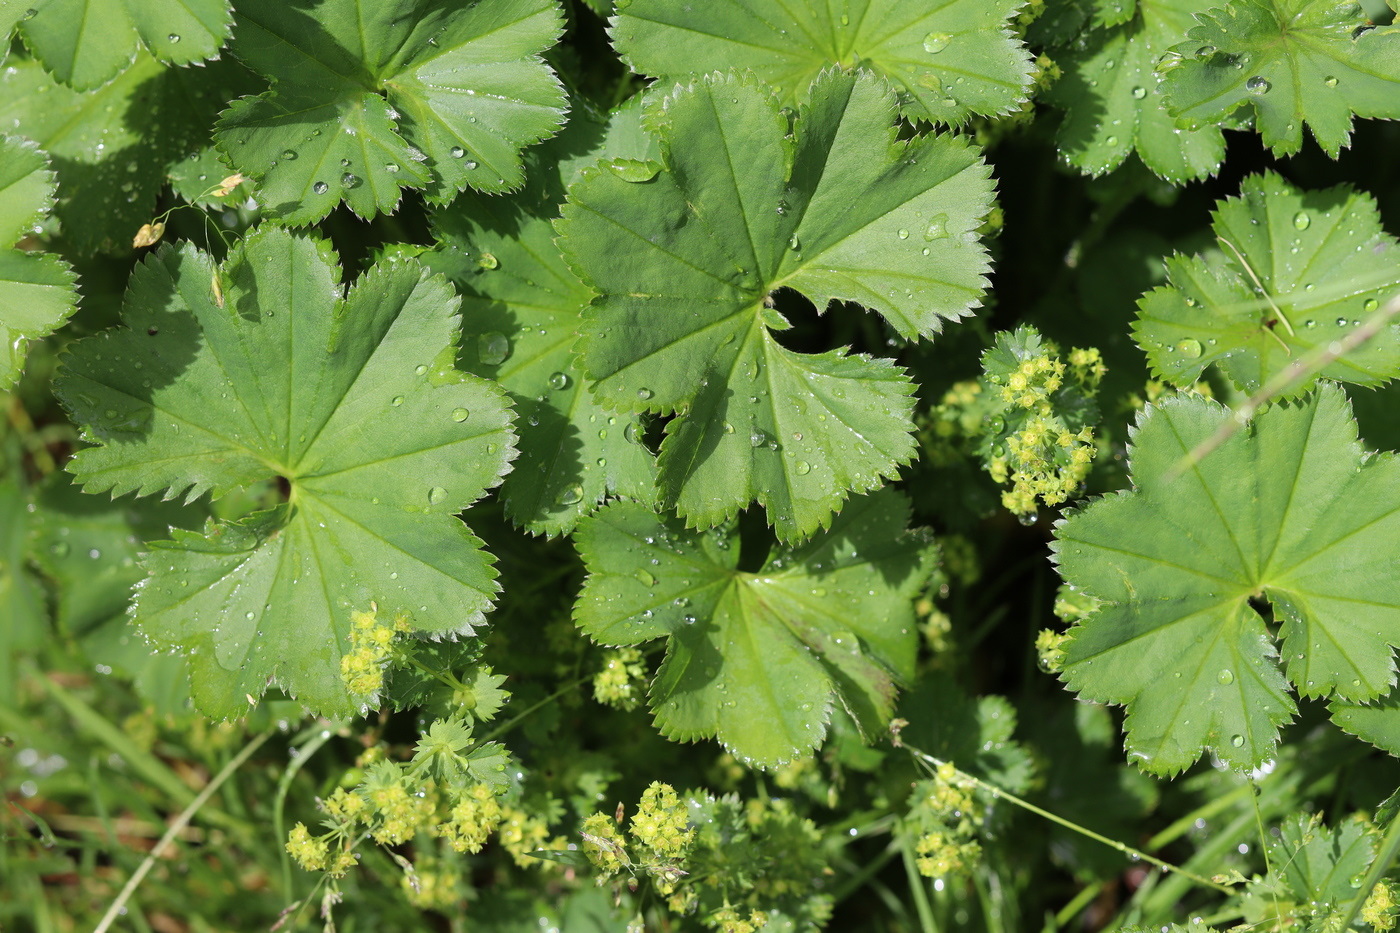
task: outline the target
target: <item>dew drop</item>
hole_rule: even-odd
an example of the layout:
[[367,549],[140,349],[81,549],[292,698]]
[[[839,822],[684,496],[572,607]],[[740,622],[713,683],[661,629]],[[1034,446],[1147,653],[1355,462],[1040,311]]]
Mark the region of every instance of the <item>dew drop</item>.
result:
[[428,368],[425,364],[421,364],[415,367],[415,374],[422,376],[426,374],[428,370]]
[[1236,678],[1230,669],[1226,668],[1220,670],[1217,675],[1217,682],[1222,685],[1229,685],[1233,683]]
[[453,421],[459,423],[465,422],[468,418],[470,413],[468,409],[461,407],[453,409],[451,416]]
[[1237,734],[1230,739],[1232,745],[1237,748],[1242,747],[1244,743],[1244,736]]
[[807,461],[799,460],[794,465],[795,472],[800,475],[807,475],[811,470],[811,466]]
[[463,158],[465,155],[465,150],[459,146],[455,146],[451,148],[450,153],[453,158]]
[[939,213],[933,217],[924,233],[924,240],[931,242],[940,239],[946,238],[949,236],[946,225],[949,219],[947,213]]
[[1196,59],[1203,62],[1211,58],[1216,53],[1216,47],[1209,45],[1204,45],[1197,50],[1195,54]]
[[638,569],[634,575],[635,579],[648,587],[656,585],[656,578],[650,573],[644,569]]
[[951,35],[945,33],[931,32],[924,37],[923,46],[926,52],[930,54],[936,54],[946,49],[952,39]]
[[1189,359],[1195,359],[1200,357],[1203,352],[1203,348],[1200,342],[1193,338],[1186,338],[1176,344],[1175,349]]
[[385,171],[392,173],[396,173],[400,171],[400,166],[392,162],[384,164]]
[[1338,79],[1334,76],[1328,76],[1324,78],[1324,85],[1329,88],[1335,88],[1338,84]]
[[654,161],[623,158],[616,158],[605,163],[606,167],[618,178],[629,183],[642,183],[650,181],[656,177],[660,169],[660,165]]
[[654,394],[649,388],[639,388],[636,394],[639,399],[645,401],[651,399]]
[[484,270],[493,270],[499,268],[499,260],[491,253],[487,252],[481,254],[477,261],[478,266]]
[[1365,300],[1363,304],[1363,310],[1370,312],[1377,310],[1379,304],[1377,299],[1373,298]]
[[356,175],[347,171],[341,178],[341,184],[343,188],[352,189],[358,187],[361,183],[361,179]]
[[167,37],[168,42],[172,44],[178,44],[181,40],[180,34],[170,33]]
[[1131,94],[1134,99],[1140,100],[1146,97],[1146,90],[1142,87],[1139,86],[1132,89]]
[[447,490],[439,486],[433,486],[428,491],[428,500],[431,505],[438,505],[445,501],[447,494]]
[[313,184],[313,192],[317,194],[325,194],[329,189],[328,184],[323,181],[319,181]]
[[555,390],[562,390],[567,388],[570,384],[570,380],[567,374],[557,371],[548,376],[548,382],[551,388]]
[[1293,222],[1294,228],[1300,231],[1308,229],[1311,223],[1311,217],[1307,212],[1301,211],[1294,215]]
[[506,360],[510,354],[510,345],[508,339],[502,334],[494,331],[481,334],[477,339],[478,355],[481,362],[486,365],[498,365]]
[[766,442],[767,438],[763,431],[758,429],[754,429],[749,438],[751,446],[755,448],[763,446]]
[[281,152],[280,158],[285,161],[290,161],[295,160],[298,156],[295,150],[290,149],[286,149]]
[[1256,75],[1249,78],[1246,82],[1246,88],[1252,93],[1258,95],[1266,94],[1272,87],[1271,82],[1262,76]]
[[399,395],[392,398],[391,402],[392,406],[397,407],[401,406],[405,402],[405,398],[403,395]]
[[910,234],[907,229],[900,229],[897,233],[899,239],[903,240],[908,238]]
[[560,497],[559,501],[561,505],[569,506],[579,503],[583,497],[583,490],[580,484],[574,483],[565,488]]

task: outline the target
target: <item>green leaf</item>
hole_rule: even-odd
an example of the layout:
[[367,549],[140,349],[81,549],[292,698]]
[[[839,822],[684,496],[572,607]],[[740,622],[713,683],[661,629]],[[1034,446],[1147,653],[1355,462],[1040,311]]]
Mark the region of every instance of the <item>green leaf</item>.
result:
[[[64,239],[78,252],[126,251],[140,226],[151,219],[168,172],[204,149],[223,94],[240,94],[251,87],[251,77],[236,61],[215,61],[200,69],[167,69],[142,52],[132,66],[100,89],[82,94],[56,82],[34,61],[15,61],[0,72],[0,126],[15,122],[49,154],[58,177],[59,198],[55,210]],[[217,175],[205,187],[218,184]]]
[[622,6],[611,27],[614,44],[633,70],[669,80],[717,70],[746,69],[780,89],[786,104],[798,103],[821,72],[831,65],[868,69],[887,79],[898,90],[901,109],[909,118],[959,124],[974,116],[1013,113],[1028,99],[1032,78],[1031,55],[1010,28],[1022,0],[958,0],[934,5],[887,0],[800,0],[794,4],[777,0],[733,0],[699,5],[681,0],[635,0]]
[[1261,885],[1271,898],[1294,902],[1302,916],[1321,916],[1357,897],[1360,883],[1375,856],[1375,837],[1361,821],[1355,819],[1344,821],[1335,831],[1322,824],[1319,815],[1292,814],[1279,825],[1279,839],[1271,844],[1270,859],[1273,869]]
[[587,635],[607,645],[632,645],[668,635],[668,651],[651,687],[651,701],[661,733],[680,742],[715,736],[737,756],[765,768],[802,756],[822,742],[833,702],[840,702],[868,735],[879,731],[892,713],[897,682],[911,676],[915,647],[911,598],[932,572],[936,552],[926,537],[905,530],[909,508],[901,494],[883,491],[849,501],[828,530],[798,548],[777,548],[755,574],[738,570],[738,539],[728,528],[699,535],[634,503],[614,503],[580,524],[575,539],[589,572],[574,611],[575,621]]
[[0,135],[0,310],[0,391],[7,389],[20,377],[29,340],[54,332],[76,309],[76,277],[68,264],[55,255],[11,249],[53,205],[54,174],[48,167],[48,158],[31,142]]
[[[1158,376],[1183,388],[1199,380],[1207,366],[1214,364],[1238,386],[1252,394],[1308,352],[1339,340],[1400,291],[1400,253],[1395,240],[1383,231],[1374,199],[1347,186],[1303,193],[1272,173],[1247,177],[1240,197],[1220,201],[1212,219],[1219,249],[1203,255],[1167,259],[1168,283],[1143,296],[1133,332]],[[1373,387],[1400,375],[1400,330],[1393,326],[1294,385],[1287,393],[1296,395],[1322,377]]]
[[27,566],[27,540],[30,522],[28,497],[14,482],[0,482],[0,606],[5,622],[0,627],[0,699],[12,704],[16,697],[17,660],[41,647],[50,634],[43,590]]
[[586,114],[576,115],[562,134],[527,155],[528,180],[522,192],[506,196],[482,196],[469,191],[433,216],[441,249],[425,259],[432,269],[447,273],[463,292],[464,368],[501,383],[511,394],[518,414],[520,457],[501,488],[508,516],[526,529],[551,536],[572,530],[579,518],[594,511],[610,494],[651,504],[655,498],[655,458],[641,442],[642,422],[637,414],[607,410],[590,393],[572,350],[584,310],[594,294],[565,263],[551,225],[567,185],[584,166],[600,157],[648,157],[656,143],[639,128],[640,107],[627,105],[606,124]]
[[465,7],[448,0],[321,0],[310,9],[274,0],[240,1],[234,52],[252,68],[272,80],[274,89],[258,97],[238,100],[222,115],[216,139],[235,167],[260,181],[261,196],[269,213],[291,224],[307,224],[325,217],[342,200],[361,218],[395,209],[402,187],[425,188],[430,201],[445,202],[467,187],[495,193],[519,187],[523,179],[520,150],[557,132],[566,104],[561,86],[539,55],[557,40],[563,24],[555,0],[480,0]]
[[829,72],[819,79],[792,129],[768,91],[746,79],[714,75],[669,97],[649,115],[661,144],[661,165],[599,165],[572,185],[557,228],[570,263],[601,295],[588,310],[577,347],[596,396],[622,411],[675,413],[660,451],[659,482],[665,500],[693,525],[717,525],[754,500],[764,505],[782,540],[799,539],[823,527],[846,494],[876,488],[915,452],[910,435],[913,385],[898,366],[841,350],[809,355],[785,348],[773,334],[790,326],[768,303],[777,288],[795,288],[822,309],[835,300],[858,301],[880,312],[904,337],[930,336],[980,303],[988,258],[975,233],[992,200],[987,168],[973,147],[953,136],[894,139],[894,97],[878,79]]
[[1331,718],[1341,729],[1395,756],[1400,758],[1400,699],[1392,694],[1376,703],[1366,704],[1335,701],[1330,705]]
[[1235,0],[1222,8],[1198,15],[1199,22],[1160,67],[1168,107],[1182,126],[1195,127],[1226,120],[1238,109],[1251,107],[1264,143],[1280,156],[1300,150],[1306,124],[1321,147],[1335,158],[1349,140],[1353,116],[1400,119],[1400,27],[1370,28],[1358,4],[1325,0]]
[[345,293],[334,256],[325,243],[266,227],[240,244],[221,267],[193,247],[162,248],[132,274],[122,327],[74,345],[54,388],[94,445],[74,455],[69,468],[88,491],[195,497],[279,478],[289,487],[288,502],[238,522],[209,525],[203,533],[177,531],[145,558],[152,575],[139,590],[134,616],[148,641],[189,654],[197,705],[209,715],[230,716],[273,681],[320,713],[343,714],[356,707],[340,678],[339,663],[348,643],[351,611],[376,603],[387,616],[408,613],[411,629],[436,635],[468,635],[480,623],[496,589],[491,560],[454,516],[499,480],[514,452],[507,405],[499,388],[453,370],[456,298],[441,277],[429,277],[413,260],[377,264]]
[[1071,164],[1095,176],[1119,167],[1134,151],[1155,174],[1178,184],[1213,174],[1224,156],[1223,133],[1213,125],[1194,130],[1180,130],[1164,108],[1154,68],[1162,54],[1185,35],[1199,6],[1198,0],[1143,0],[1122,26],[1081,32],[1080,41],[1055,58],[1063,73],[1045,97],[1067,111],[1056,138],[1059,150]]
[[78,90],[90,90],[109,82],[130,65],[138,53],[138,44],[164,65],[188,65],[216,57],[229,36],[234,21],[229,0],[28,0],[29,6],[19,28],[26,44],[58,80]]
[[[1400,540],[1400,465],[1392,454],[1365,455],[1343,391],[1329,383],[1293,404],[1276,404],[1173,480],[1188,454],[1234,417],[1228,408],[1200,396],[1177,396],[1148,408],[1138,423],[1131,454],[1135,489],[1095,501],[1057,526],[1056,557],[1065,581],[1104,603],[1071,631],[1063,678],[1086,699],[1128,706],[1126,749],[1144,768],[1161,774],[1183,770],[1207,747],[1234,768],[1250,769],[1273,757],[1279,727],[1296,711],[1288,682],[1304,697],[1334,696],[1349,702],[1367,701],[1389,691],[1396,677],[1391,648],[1400,642],[1400,589],[1388,568]],[[1251,601],[1267,599],[1280,623],[1277,642]],[[1282,653],[1287,682],[1276,661]]]

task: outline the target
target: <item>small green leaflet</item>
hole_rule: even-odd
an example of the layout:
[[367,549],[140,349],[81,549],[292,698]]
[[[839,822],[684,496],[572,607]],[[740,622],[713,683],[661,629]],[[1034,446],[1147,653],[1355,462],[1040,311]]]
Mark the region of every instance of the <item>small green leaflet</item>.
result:
[[[1296,711],[1289,683],[1303,696],[1365,702],[1389,691],[1396,677],[1391,648],[1400,643],[1400,589],[1390,568],[1400,543],[1400,465],[1392,454],[1365,454],[1342,389],[1324,382],[1311,395],[1272,407],[1173,480],[1191,450],[1233,417],[1229,409],[1204,397],[1183,394],[1147,408],[1137,426],[1131,453],[1134,490],[1101,498],[1057,525],[1055,551],[1065,581],[1104,604],[1070,631],[1063,678],[1086,699],[1128,706],[1126,749],[1147,771],[1176,773],[1194,762],[1205,747],[1239,770],[1255,767],[1273,756],[1279,727]],[[1249,600],[1267,599],[1281,624],[1278,645]],[[1287,681],[1277,666],[1282,653]]]
[[937,552],[927,536],[906,530],[909,508],[901,494],[885,490],[849,501],[828,530],[800,547],[775,549],[756,573],[738,571],[738,537],[730,527],[697,534],[634,503],[616,502],[580,523],[575,540],[589,572],[574,611],[575,621],[587,635],[607,645],[633,645],[668,635],[667,656],[653,680],[650,696],[658,727],[670,739],[685,741],[714,736],[740,758],[766,768],[804,755],[823,741],[833,701],[838,701],[868,735],[884,727],[894,707],[896,683],[911,676],[916,644],[911,598],[933,571]]
[[[139,226],[150,220],[168,173],[207,146],[211,127],[225,94],[237,95],[255,87],[250,74],[236,62],[227,59],[208,63],[200,69],[168,69],[142,52],[131,67],[97,90],[80,93],[54,81],[35,61],[14,61],[0,72],[0,126],[16,122],[50,154],[58,179],[58,201],[54,209],[64,241],[77,252],[116,251],[126,253]],[[223,177],[215,175],[203,187],[212,188]]]
[[1193,131],[1178,128],[1163,106],[1154,69],[1163,52],[1185,35],[1201,5],[1197,0],[1141,0],[1123,25],[1077,33],[1075,43],[1054,57],[1064,73],[1050,88],[1045,99],[1068,111],[1057,135],[1058,148],[1070,163],[1095,176],[1119,167],[1131,152],[1136,152],[1145,165],[1159,176],[1177,184],[1212,174],[1224,157],[1224,139],[1220,128],[1211,125]]
[[654,154],[655,140],[639,128],[639,106],[627,105],[606,124],[586,113],[575,114],[562,134],[527,154],[528,178],[524,190],[512,195],[482,196],[469,191],[433,215],[440,249],[424,257],[431,268],[448,274],[463,292],[464,369],[499,382],[511,393],[517,412],[520,456],[500,491],[509,517],[525,528],[549,536],[571,531],[579,518],[593,511],[610,494],[650,503],[655,499],[655,458],[641,442],[640,415],[604,409],[588,390],[572,350],[583,314],[594,293],[569,269],[556,243],[550,219],[556,215],[567,183],[598,158],[644,158]]
[[1334,159],[1349,140],[1353,116],[1400,119],[1400,27],[1371,28],[1359,4],[1334,0],[1234,0],[1222,8],[1199,14],[1199,24],[1189,31],[1187,40],[1173,48],[1160,67],[1168,108],[1183,127],[1196,127],[1228,119],[1238,108],[1251,107],[1264,143],[1280,156],[1300,150],[1306,124],[1321,147]]
[[1334,830],[1322,824],[1320,816],[1295,813],[1283,820],[1277,831],[1277,839],[1268,842],[1271,870],[1266,878],[1251,885],[1250,896],[1276,915],[1300,921],[1298,929],[1319,930],[1341,927],[1325,923],[1326,919],[1340,920],[1333,914],[1359,896],[1364,896],[1360,884],[1375,857],[1376,833],[1360,819],[1347,819]]
[[188,65],[216,57],[229,36],[233,21],[229,0],[27,0],[29,7],[19,26],[26,45],[57,79],[77,90],[91,90],[109,82],[132,63],[141,46],[164,65]]
[[124,313],[125,326],[74,344],[55,383],[56,392],[94,446],[78,452],[68,466],[87,491],[197,497],[281,477],[289,489],[287,502],[234,523],[211,523],[202,533],[176,530],[171,541],[152,543],[133,613],[144,636],[158,646],[180,649],[189,656],[196,704],[208,715],[233,716],[272,681],[321,714],[345,714],[356,708],[339,675],[352,612],[376,604],[385,620],[406,612],[412,629],[437,636],[469,634],[480,622],[497,588],[490,557],[455,515],[499,481],[514,453],[509,408],[499,387],[454,370],[457,299],[442,277],[431,277],[413,260],[379,263],[345,292],[334,255],[325,243],[268,226],[244,240],[221,267],[194,247],[162,248],[133,272]]
[[838,350],[810,355],[787,350],[774,336],[791,325],[767,303],[775,289],[793,287],[823,309],[833,300],[855,301],[877,310],[904,337],[930,336],[980,303],[988,261],[976,232],[993,199],[988,169],[972,145],[949,135],[894,140],[894,96],[882,81],[832,71],[820,76],[792,128],[768,90],[746,78],[718,75],[674,92],[648,114],[661,145],[661,161],[605,164],[588,170],[572,185],[557,228],[570,265],[601,294],[586,315],[577,346],[594,395],[621,411],[675,412],[659,454],[662,497],[695,527],[719,524],[756,499],[784,541],[800,539],[823,527],[846,495],[875,488],[913,456],[911,380],[892,363]]
[[1013,112],[1027,99],[1032,81],[1031,55],[1009,27],[1022,0],[957,0],[936,4],[910,3],[903,0],[797,0],[716,0],[704,4],[681,0],[631,0],[621,4],[611,32],[617,49],[636,72],[673,79],[723,69],[747,69],[782,91],[785,103],[797,103],[822,71],[831,65],[872,70],[898,89],[901,108],[908,117],[959,125],[975,115],[993,116]]
[[[1344,186],[1313,192],[1301,192],[1271,172],[1246,178],[1240,197],[1220,201],[1212,221],[1219,248],[1209,254],[1167,259],[1168,283],[1144,295],[1133,332],[1158,376],[1180,387],[1195,384],[1209,364],[1218,366],[1235,384],[1252,394],[1310,350],[1331,344],[1356,327],[1400,291],[1400,251],[1395,240],[1383,231],[1374,199]],[[1400,374],[1400,328],[1392,326],[1288,390],[1295,395],[1322,377],[1369,386],[1379,385]]]
[[33,143],[0,135],[0,310],[0,390],[11,387],[20,375],[30,339],[50,334],[66,320],[76,308],[75,276],[69,265],[56,255],[12,249],[13,245],[31,232],[31,228],[53,206],[54,173],[48,168],[48,159]]
[[523,179],[520,150],[557,132],[566,104],[561,85],[539,54],[556,42],[563,24],[556,0],[480,0],[466,5],[450,0],[320,0],[311,9],[279,0],[241,0],[234,51],[249,66],[273,81],[271,92],[236,101],[221,117],[216,141],[235,167],[260,181],[260,199],[271,214],[290,224],[309,224],[324,217],[343,200],[361,218],[395,209],[402,187],[425,188],[429,199],[441,204],[468,187],[496,193],[519,187]]

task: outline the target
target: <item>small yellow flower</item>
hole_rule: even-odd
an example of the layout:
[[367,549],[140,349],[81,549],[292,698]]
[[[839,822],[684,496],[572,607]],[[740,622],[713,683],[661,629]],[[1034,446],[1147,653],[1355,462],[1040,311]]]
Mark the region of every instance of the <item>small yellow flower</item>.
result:
[[325,839],[312,837],[306,826],[299,821],[290,832],[285,849],[302,868],[309,871],[321,870],[327,866],[329,848]]

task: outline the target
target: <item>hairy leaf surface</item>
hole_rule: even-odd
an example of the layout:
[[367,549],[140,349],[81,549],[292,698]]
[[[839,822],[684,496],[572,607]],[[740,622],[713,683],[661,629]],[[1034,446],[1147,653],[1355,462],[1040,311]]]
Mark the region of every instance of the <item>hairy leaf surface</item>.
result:
[[70,316],[76,307],[75,276],[69,265],[56,255],[11,249],[53,205],[54,173],[49,169],[46,155],[26,141],[0,135],[0,390],[8,389],[19,377],[30,339],[50,334]]
[[610,493],[648,503],[655,499],[655,458],[641,442],[641,416],[607,409],[593,397],[573,350],[583,312],[595,294],[569,269],[555,240],[551,219],[556,216],[567,184],[598,157],[636,159],[654,155],[655,141],[639,129],[640,108],[630,104],[607,122],[577,114],[563,133],[527,155],[528,181],[519,194],[486,197],[468,191],[433,217],[441,248],[424,260],[452,277],[463,293],[464,339],[463,365],[470,371],[498,381],[511,393],[518,415],[520,457],[501,488],[507,512],[514,521],[537,533],[553,535],[572,530],[579,518],[594,511]]
[[490,557],[455,516],[499,480],[514,452],[508,407],[498,387],[455,371],[456,298],[441,277],[430,277],[413,261],[380,263],[344,292],[334,256],[325,244],[268,227],[245,240],[221,267],[193,247],[162,249],[136,269],[123,314],[126,326],[77,343],[66,361],[55,388],[93,446],[76,454],[69,468],[88,491],[195,497],[280,478],[289,489],[286,502],[236,523],[212,524],[201,533],[176,530],[171,541],[154,544],[134,613],[147,639],[189,654],[196,702],[210,715],[230,716],[273,681],[316,711],[344,713],[355,707],[338,673],[353,608],[410,615],[412,629],[436,635],[468,634],[479,624],[496,588]]
[[1050,88],[1046,98],[1067,111],[1056,142],[1068,162],[1095,176],[1117,168],[1134,151],[1146,166],[1159,176],[1177,184],[1214,173],[1224,155],[1224,140],[1220,128],[1211,125],[1194,130],[1179,129],[1164,107],[1154,68],[1162,54],[1185,36],[1201,3],[1196,0],[1142,0],[1123,25],[1077,33],[1080,40],[1055,58],[1064,73]]
[[738,756],[766,768],[803,755],[823,741],[832,703],[838,701],[869,734],[883,727],[894,706],[896,683],[911,676],[915,649],[911,597],[931,574],[936,552],[927,538],[907,531],[908,505],[899,493],[882,491],[850,501],[827,530],[797,548],[777,548],[755,574],[738,571],[739,540],[730,527],[697,534],[634,503],[614,503],[580,524],[575,538],[589,572],[573,614],[581,630],[605,645],[633,645],[668,635],[668,653],[651,686],[651,703],[661,732],[681,742],[714,736]]
[[247,0],[239,3],[235,54],[274,83],[268,94],[236,101],[219,120],[218,143],[236,167],[259,180],[267,209],[290,224],[318,221],[343,200],[360,217],[394,210],[403,187],[424,188],[430,200],[444,202],[466,187],[494,193],[519,187],[523,179],[520,150],[557,132],[566,105],[562,87],[539,55],[556,41],[561,29],[561,13],[555,0],[479,0],[466,6],[446,0],[321,0],[313,5],[290,5],[280,0]]
[[1400,27],[1370,28],[1359,5],[1335,0],[1234,0],[1222,8],[1199,14],[1199,22],[1160,67],[1169,109],[1185,127],[1221,122],[1243,107],[1252,110],[1264,143],[1280,156],[1300,150],[1306,125],[1320,146],[1335,158],[1349,140],[1353,116],[1400,119]]
[[827,73],[817,81],[792,130],[769,92],[746,80],[718,75],[676,92],[650,113],[661,147],[661,162],[606,164],[586,170],[570,190],[558,228],[569,261],[600,294],[586,315],[577,347],[596,396],[621,411],[675,412],[659,454],[662,495],[693,525],[718,524],[757,499],[784,541],[801,538],[824,526],[845,495],[875,488],[913,455],[911,381],[892,363],[838,350],[819,354],[794,353],[774,336],[791,325],[767,303],[774,290],[793,287],[824,309],[833,300],[855,301],[877,310],[904,337],[930,336],[980,303],[988,258],[975,233],[992,199],[987,167],[967,143],[946,135],[894,140],[894,95],[873,77]]
[[[1178,396],[1149,408],[1139,422],[1131,451],[1134,490],[1099,499],[1058,525],[1055,551],[1065,581],[1104,603],[1072,631],[1064,666],[1064,679],[1086,699],[1128,706],[1126,749],[1145,768],[1160,773],[1180,772],[1208,748],[1235,768],[1253,768],[1273,756],[1279,727],[1296,711],[1289,683],[1303,696],[1365,701],[1387,693],[1396,678],[1391,648],[1400,642],[1400,588],[1391,569],[1400,538],[1400,465],[1392,454],[1364,455],[1343,391],[1327,383],[1295,403],[1276,405],[1173,480],[1185,457],[1233,416],[1227,407],[1199,396]],[[1250,600],[1267,599],[1281,623],[1277,643]]]
[[[1212,218],[1218,249],[1204,255],[1171,257],[1167,262],[1169,283],[1143,296],[1133,333],[1159,376],[1181,387],[1197,382],[1207,366],[1216,365],[1238,386],[1252,393],[1308,352],[1338,341],[1400,291],[1400,247],[1382,228],[1374,199],[1344,186],[1315,192],[1302,192],[1271,173],[1246,178],[1240,197],[1220,201]],[[1391,325],[1375,337],[1289,388],[1290,395],[1306,390],[1319,376],[1373,387],[1400,375],[1400,328]]]
[[130,65],[142,46],[164,65],[188,65],[216,57],[231,33],[233,18],[229,0],[30,0],[19,28],[26,44],[57,79],[77,90],[90,90],[108,82]]
[[722,69],[747,69],[779,88],[789,104],[798,102],[821,71],[831,65],[873,70],[899,89],[902,110],[911,118],[958,124],[977,114],[994,115],[1012,112],[1028,97],[1032,70],[1030,54],[1008,27],[1022,0],[958,0],[937,4],[908,3],[901,0],[799,0],[793,3],[776,0],[720,0],[702,5],[678,0],[632,0],[615,17],[612,32],[615,45],[635,71],[664,78],[677,78]]

